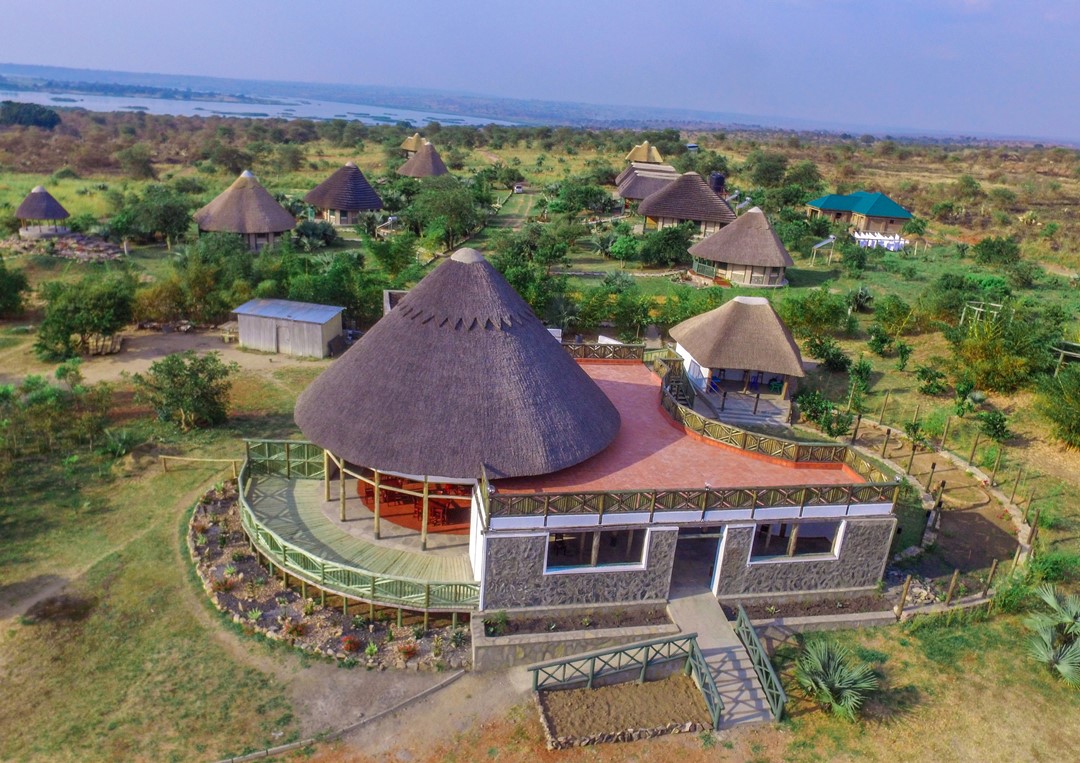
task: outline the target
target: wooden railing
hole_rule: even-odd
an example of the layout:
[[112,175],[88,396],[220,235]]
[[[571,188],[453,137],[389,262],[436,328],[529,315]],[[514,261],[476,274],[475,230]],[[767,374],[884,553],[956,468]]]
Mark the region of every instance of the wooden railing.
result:
[[[240,474],[241,523],[246,533],[254,544],[271,563],[296,576],[333,594],[352,597],[358,600],[423,611],[469,611],[479,607],[479,583],[427,581],[382,574],[375,574],[357,567],[330,562],[286,540],[259,522],[248,499],[253,462],[245,462]],[[278,459],[270,459],[268,463],[278,463]],[[293,477],[300,476],[293,470]]]
[[729,510],[750,511],[753,520],[757,510],[782,507],[797,507],[801,510],[811,506],[846,506],[845,515],[852,504],[880,504],[893,502],[897,486],[895,482],[840,485],[812,485],[763,488],[742,487],[724,488],[651,489],[645,490],[515,494],[495,493],[487,498],[487,512],[491,518],[514,517],[545,517],[559,516],[570,515],[611,515],[648,512],[650,522],[668,512],[700,512],[703,521],[707,512]]
[[774,720],[779,721],[782,717],[786,700],[786,695],[774,667],[765,651],[755,630],[743,606],[739,604],[734,629],[747,651],[760,681],[762,687],[766,694]]
[[528,668],[532,673],[534,691],[549,688],[565,688],[582,684],[591,689],[596,678],[619,673],[637,671],[637,682],[644,682],[648,667],[678,660],[685,660],[684,672],[692,677],[701,692],[707,706],[714,729],[718,729],[723,709],[723,702],[708,666],[698,646],[695,633],[635,643],[614,648],[586,653],[569,658],[541,663]]
[[693,410],[693,394],[687,394],[686,389],[693,389],[682,368],[682,362],[663,358],[655,358],[649,365],[661,378],[661,406],[674,420],[688,429],[710,440],[743,450],[797,463],[834,463],[847,465],[870,483],[890,483],[890,477],[873,463],[848,446],[833,442],[806,443],[753,432],[703,416]]
[[563,346],[572,358],[586,360],[594,359],[605,360],[643,360],[645,349],[643,344],[622,344],[588,343],[564,343]]
[[256,440],[250,439],[245,441],[248,475],[271,475],[282,476],[288,479],[321,479],[325,477],[324,449],[310,442],[287,440]]

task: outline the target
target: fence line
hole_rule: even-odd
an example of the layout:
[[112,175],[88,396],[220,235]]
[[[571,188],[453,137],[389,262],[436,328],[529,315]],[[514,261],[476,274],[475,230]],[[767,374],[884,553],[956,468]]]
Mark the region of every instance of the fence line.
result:
[[739,603],[734,629],[750,656],[752,663],[768,699],[774,720],[779,721],[782,717],[786,700],[786,695],[774,668],[742,604]]

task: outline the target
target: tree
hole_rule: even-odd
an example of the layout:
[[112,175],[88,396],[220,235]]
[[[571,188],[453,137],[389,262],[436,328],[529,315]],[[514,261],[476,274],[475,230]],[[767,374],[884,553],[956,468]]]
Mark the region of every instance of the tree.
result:
[[1071,364],[1061,369],[1057,376],[1045,378],[1038,386],[1038,395],[1036,401],[1036,408],[1051,424],[1055,436],[1072,447],[1080,447],[1080,364]]
[[402,214],[412,225],[415,232],[419,233],[430,227],[438,228],[440,238],[446,249],[452,249],[455,243],[482,223],[483,217],[475,202],[472,191],[450,176],[422,180],[420,191]]
[[687,222],[675,226],[671,226],[647,233],[643,238],[639,253],[642,262],[647,265],[663,267],[671,267],[677,264],[687,264],[690,259],[688,250],[696,229],[695,223]]
[[999,316],[970,321],[962,326],[947,329],[944,333],[951,344],[957,371],[974,384],[977,389],[1004,392],[1012,392],[1030,383],[1034,373],[1048,371],[1054,362],[1049,348],[1061,339],[1064,316],[1056,309],[1041,311],[1022,305],[1006,304]]
[[576,214],[583,211],[601,213],[605,211],[611,206],[612,200],[611,194],[602,187],[585,182],[579,179],[568,179],[557,185],[554,197],[549,204],[549,208],[552,212],[559,213]]
[[1044,584],[1036,589],[1036,594],[1046,605],[1048,610],[1026,618],[1025,623],[1033,632],[1028,641],[1028,653],[1032,659],[1046,666],[1060,679],[1070,686],[1080,687],[1080,596],[1061,594],[1052,584]]
[[987,237],[978,242],[972,249],[972,253],[979,264],[1003,266],[1015,264],[1020,260],[1020,248],[1018,242],[1013,237]]
[[132,178],[141,180],[148,179],[154,179],[157,175],[152,163],[152,154],[149,146],[144,143],[136,143],[131,146],[116,152],[116,158],[125,174]]
[[61,360],[85,351],[92,351],[105,342],[131,321],[135,284],[134,279],[125,273],[103,276],[87,276],[77,283],[50,282],[43,285],[41,292],[46,302],[45,312],[34,347],[38,355],[48,360]]
[[846,301],[843,295],[830,293],[825,287],[807,291],[801,294],[792,294],[784,297],[776,307],[778,313],[795,336],[802,338],[842,333],[848,327],[848,313]]
[[11,317],[21,314],[23,309],[23,297],[29,290],[29,282],[24,272],[20,269],[9,270],[5,264],[3,258],[0,256],[0,317]]
[[824,190],[823,178],[816,164],[810,160],[802,160],[789,167],[784,175],[783,184],[788,185],[795,185],[812,194],[817,194]]
[[623,235],[618,237],[610,244],[609,251],[611,256],[620,261],[625,268],[626,263],[637,258],[640,252],[641,246],[641,240],[632,235]]
[[408,231],[381,240],[375,239],[369,239],[365,241],[365,249],[386,273],[393,278],[397,277],[405,268],[417,261],[418,252],[416,236]]
[[749,169],[751,182],[756,186],[771,187],[780,186],[783,182],[788,163],[787,157],[782,152],[755,150],[747,157],[747,165]]
[[30,103],[15,102],[8,100],[0,102],[0,125],[17,125],[39,127],[50,131],[61,123],[61,118],[57,112],[41,105]]
[[858,663],[850,652],[843,646],[830,640],[821,639],[808,642],[796,662],[795,677],[801,688],[820,705],[838,717],[853,721],[868,693],[877,689],[879,685],[878,679],[869,665]]
[[239,367],[234,363],[224,364],[218,352],[211,352],[201,356],[190,350],[182,353],[174,353],[152,364],[146,374],[133,375],[136,392],[136,399],[151,406],[160,420],[174,422],[185,432],[197,427],[212,426],[223,423],[227,418],[231,376]]

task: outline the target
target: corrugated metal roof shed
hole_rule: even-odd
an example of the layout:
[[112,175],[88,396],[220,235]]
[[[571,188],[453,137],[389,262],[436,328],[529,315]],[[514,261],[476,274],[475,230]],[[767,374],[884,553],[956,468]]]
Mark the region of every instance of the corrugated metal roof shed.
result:
[[324,324],[343,311],[343,307],[332,306],[278,299],[253,299],[234,309],[233,312],[239,315],[247,315],[271,318],[280,318],[305,323]]

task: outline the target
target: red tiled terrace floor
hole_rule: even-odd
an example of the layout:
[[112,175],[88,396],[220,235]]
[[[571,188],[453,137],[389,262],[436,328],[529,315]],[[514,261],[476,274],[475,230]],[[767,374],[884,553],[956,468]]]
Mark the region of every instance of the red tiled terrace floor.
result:
[[577,465],[548,475],[500,480],[494,483],[498,491],[507,493],[600,491],[716,487],[759,487],[861,483],[864,479],[846,466],[831,464],[786,464],[776,459],[748,453],[687,434],[660,406],[660,379],[641,363],[584,363],[582,367],[614,403],[622,418],[621,428],[614,441],[604,451]]

